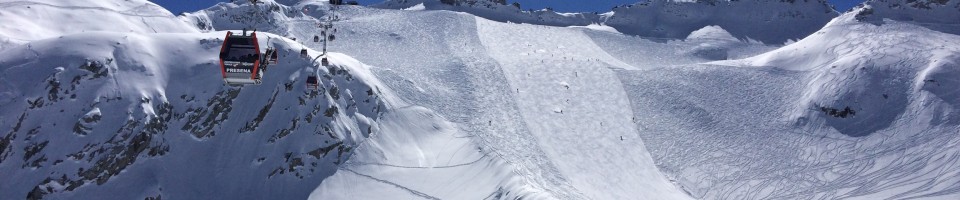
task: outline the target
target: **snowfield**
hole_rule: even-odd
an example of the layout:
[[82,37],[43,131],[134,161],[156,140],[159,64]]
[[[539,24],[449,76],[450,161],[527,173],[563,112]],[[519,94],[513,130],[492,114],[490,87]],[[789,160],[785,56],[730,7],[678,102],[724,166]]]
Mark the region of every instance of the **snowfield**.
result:
[[0,26],[0,49],[22,44],[26,42],[60,36],[65,34],[96,31],[150,33],[163,32],[194,33],[199,32],[195,27],[183,24],[180,20],[164,8],[145,1],[56,1],[34,0],[25,1],[5,0],[0,2],[0,15],[4,19]]
[[[0,128],[0,161],[0,199],[428,199],[960,199],[960,63],[960,0],[872,1],[840,15],[822,1],[689,1],[657,0],[618,8],[603,14],[524,11],[489,0],[450,5],[435,0],[389,0],[371,7],[339,6],[336,39],[329,44],[330,67],[319,66],[322,44],[313,42],[319,20],[331,14],[327,0],[263,0],[261,4],[225,3],[177,16],[148,1],[105,2],[26,0],[0,2]],[[267,68],[261,85],[225,86],[216,57],[226,32],[245,28],[256,29],[261,48],[279,48],[280,62]],[[309,73],[320,77],[319,90],[309,89],[304,82]],[[298,55],[305,48],[310,58]]]

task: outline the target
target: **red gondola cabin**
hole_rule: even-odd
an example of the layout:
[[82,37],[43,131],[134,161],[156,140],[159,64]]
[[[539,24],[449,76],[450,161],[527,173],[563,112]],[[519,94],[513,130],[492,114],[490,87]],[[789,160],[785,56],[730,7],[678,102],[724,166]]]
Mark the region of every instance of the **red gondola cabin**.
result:
[[259,44],[255,32],[247,36],[246,31],[240,35],[236,35],[228,31],[225,37],[224,42],[219,55],[221,71],[225,82],[230,85],[237,85],[260,84],[265,70],[270,63],[265,61],[276,63],[277,58],[276,51],[268,48],[266,53],[261,53]]

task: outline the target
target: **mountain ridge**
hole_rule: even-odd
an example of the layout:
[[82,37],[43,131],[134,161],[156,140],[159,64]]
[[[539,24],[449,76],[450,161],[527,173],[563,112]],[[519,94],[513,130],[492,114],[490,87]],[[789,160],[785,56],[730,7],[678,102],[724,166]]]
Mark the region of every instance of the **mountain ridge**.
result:
[[825,0],[784,1],[780,0],[752,0],[730,1],[725,0],[697,1],[656,0],[615,7],[608,13],[558,13],[548,9],[525,11],[516,6],[494,1],[476,0],[470,1],[408,0],[391,0],[371,6],[377,8],[404,9],[418,4],[429,10],[447,10],[470,13],[474,15],[501,22],[523,23],[553,26],[586,26],[592,24],[600,24],[614,28],[624,34],[658,38],[682,39],[694,31],[707,26],[721,26],[741,40],[756,40],[771,44],[781,44],[789,40],[797,40],[817,30],[838,14]]

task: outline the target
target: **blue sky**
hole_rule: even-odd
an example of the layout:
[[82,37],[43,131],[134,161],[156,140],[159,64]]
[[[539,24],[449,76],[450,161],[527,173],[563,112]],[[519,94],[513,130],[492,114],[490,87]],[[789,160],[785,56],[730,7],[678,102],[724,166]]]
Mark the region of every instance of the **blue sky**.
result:
[[[519,2],[523,9],[540,9],[551,6],[554,10],[562,12],[604,12],[609,11],[613,6],[629,4],[641,1],[642,0],[507,0],[508,3]],[[228,0],[150,0],[166,8],[175,14],[183,12],[191,12],[210,7],[218,2],[230,1]],[[864,0],[829,0],[841,12],[846,10],[854,6]],[[381,2],[384,0],[357,0],[360,4],[364,5]]]

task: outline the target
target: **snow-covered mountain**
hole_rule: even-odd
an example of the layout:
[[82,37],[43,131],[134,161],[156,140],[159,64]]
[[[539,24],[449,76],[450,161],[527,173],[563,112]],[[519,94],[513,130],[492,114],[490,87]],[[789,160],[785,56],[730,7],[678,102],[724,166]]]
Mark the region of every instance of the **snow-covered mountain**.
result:
[[[357,145],[376,130],[381,116],[396,105],[383,97],[386,91],[369,72],[369,67],[343,54],[331,54],[332,67],[317,69],[323,83],[319,92],[306,89],[301,79],[317,67],[312,60],[298,57],[300,47],[294,41],[263,32],[259,33],[261,41],[280,50],[281,62],[269,70],[263,84],[258,86],[232,87],[223,85],[216,62],[224,31],[201,33],[168,13],[164,17],[143,17],[143,26],[117,30],[94,30],[101,21],[94,18],[75,20],[77,28],[89,24],[89,29],[63,29],[62,35],[28,41],[0,50],[0,64],[2,91],[0,124],[5,128],[0,143],[1,193],[3,199],[77,198],[82,199],[118,198],[131,199],[150,197],[197,199],[226,198],[303,198],[347,159]],[[151,3],[143,1],[107,8],[75,7],[56,1],[31,1],[0,8],[2,15],[22,9],[44,7],[44,16],[68,18],[76,11],[95,10],[109,14],[117,10],[144,8],[162,9]],[[22,28],[0,30],[5,36],[33,30],[23,28],[56,26],[46,21],[16,20],[9,26]],[[403,111],[390,111],[391,116],[419,115],[419,110]],[[154,33],[149,29],[170,30],[195,30],[187,33]],[[433,123],[427,119],[416,123]]]
[[447,10],[465,12],[491,20],[503,22],[523,23],[554,26],[586,26],[592,24],[600,24],[611,27],[625,34],[648,37],[682,39],[694,31],[707,26],[720,26],[741,40],[754,40],[772,44],[782,44],[787,41],[800,39],[819,29],[827,22],[839,14],[824,0],[804,0],[800,1],[770,0],[711,0],[697,1],[675,0],[659,0],[641,1],[635,4],[618,7],[607,13],[558,13],[548,9],[524,11],[513,5],[508,5],[504,1],[486,0],[389,0],[373,6],[378,8],[408,9]]
[[[251,29],[255,27],[267,32],[282,33],[282,30],[277,30],[279,26],[284,26],[293,23],[289,20],[298,19],[306,21],[303,9],[298,9],[283,5],[274,1],[260,1],[261,3],[254,5],[221,2],[207,9],[192,13],[184,13],[179,17],[191,24],[195,24],[198,29],[205,31],[210,31],[214,30],[213,24],[217,24],[219,30],[230,30]],[[319,12],[322,12],[328,9],[313,9]]]
[[812,33],[821,27],[832,18],[837,16],[837,12],[824,0],[699,0],[695,1],[677,0],[652,0],[627,6],[615,8],[610,16],[604,20],[604,24],[615,28],[619,31],[627,34],[651,37],[682,38],[688,35],[693,31],[711,25],[722,27],[734,36],[743,40],[755,40],[771,44],[782,44],[788,40],[794,40],[802,38]]
[[503,0],[388,0],[371,6],[376,8],[414,10],[447,10],[468,13],[488,19],[501,22],[523,23],[553,26],[583,26],[600,23],[602,16],[596,13],[559,13],[546,8],[538,10],[522,10],[518,5],[508,4]]
[[[937,14],[943,11],[924,13],[924,9],[892,9],[881,12],[870,9],[891,4],[905,5],[906,1],[871,1],[836,18],[812,35],[779,49],[746,59],[712,62],[697,70],[685,70],[654,75],[667,78],[703,77],[709,81],[683,81],[679,83],[650,81],[638,74],[636,88],[659,86],[655,89],[636,89],[653,98],[677,98],[681,103],[666,110],[688,110],[693,113],[645,116],[661,125],[647,126],[650,130],[667,131],[680,137],[648,134],[645,141],[656,145],[651,149],[663,170],[680,178],[696,198],[852,198],[875,199],[883,198],[906,199],[912,198],[953,199],[960,197],[957,193],[960,171],[957,167],[960,156],[960,120],[956,77],[960,72],[960,36],[927,28],[952,26],[959,21],[926,20],[918,17],[911,20],[898,20],[895,16],[924,16]],[[635,107],[646,113],[656,113],[663,105],[648,101]],[[711,97],[709,101],[688,97],[677,90],[702,93]],[[960,0],[938,3],[950,7],[960,6]],[[673,118],[690,124],[677,127]],[[872,12],[876,20],[862,20]],[[689,142],[696,137],[710,142]],[[941,17],[956,16],[955,12]]]
[[[953,83],[938,83],[936,77],[950,77],[958,61],[958,47],[949,44],[958,39],[955,34],[941,32],[927,27],[960,27],[960,21],[945,21],[941,18],[929,17],[930,14],[945,13],[942,17],[960,19],[960,9],[944,13],[945,4],[960,5],[955,2],[929,2],[938,8],[906,8],[902,11],[877,8],[897,4],[890,2],[870,1],[831,21],[824,29],[798,42],[759,56],[741,60],[716,62],[724,65],[772,67],[785,70],[809,72],[811,77],[794,111],[788,114],[799,125],[805,125],[811,122],[814,127],[824,123],[844,134],[856,137],[869,135],[889,127],[910,109],[919,109],[922,105],[910,105],[912,101],[935,97],[949,102],[958,99],[935,85],[953,85]],[[916,96],[926,90],[936,90],[929,92],[934,96]],[[834,117],[820,118],[824,111]],[[925,5],[920,2],[909,2],[914,5]],[[922,13],[927,9],[932,9],[931,13]]]
[[198,32],[191,26],[186,26],[169,12],[165,9],[152,3],[140,1],[0,1],[0,13],[2,13],[3,21],[0,26],[0,49],[22,44],[26,42],[60,36],[65,34],[98,31],[150,33],[167,33],[172,32],[183,33]]
[[[337,39],[330,45],[332,66],[328,68],[298,54],[301,49],[316,57],[321,45],[308,39],[318,34],[317,19],[329,15],[327,0],[265,0],[255,6],[245,2],[221,3],[204,10],[175,16],[148,1],[136,0],[113,3],[90,3],[33,0],[1,3],[0,15],[13,23],[0,23],[0,118],[0,151],[0,199],[38,198],[315,199],[611,199],[919,198],[948,199],[959,198],[960,119],[955,77],[960,75],[960,36],[950,31],[959,1],[873,1],[818,26],[815,21],[835,13],[818,1],[652,2],[615,10],[581,25],[558,19],[558,24],[525,22],[531,15],[495,1],[449,5],[438,1],[388,1],[376,7],[340,6]],[[261,85],[237,87],[223,85],[216,60],[225,30],[257,29],[260,40],[280,50],[280,62],[267,70]],[[771,8],[756,16],[782,16],[756,29],[779,23],[814,28],[809,35],[790,36],[784,32],[743,32],[747,26],[729,26],[700,18],[654,20],[672,28],[669,36],[624,33],[629,24],[646,25],[644,16],[668,17],[670,12],[643,12],[685,7],[718,15],[747,7]],[[805,38],[780,48],[743,40],[765,41],[764,35],[778,40]],[[321,76],[320,90],[306,89],[304,79],[310,72]],[[51,22],[69,20],[74,28],[62,28]],[[151,10],[152,16],[128,15],[136,10]],[[878,9],[879,5],[921,5],[917,6]],[[634,19],[619,28],[609,22]],[[757,22],[728,16],[723,21]],[[85,18],[76,11],[110,19]],[[103,26],[102,20],[129,27]],[[602,18],[605,25],[589,25]]]
[[953,34],[960,34],[960,4],[955,1],[947,0],[914,0],[912,1],[870,1],[855,8],[850,12],[856,12],[855,18],[859,21],[872,23],[878,25],[883,24],[885,19],[897,21],[904,21],[933,30]]

